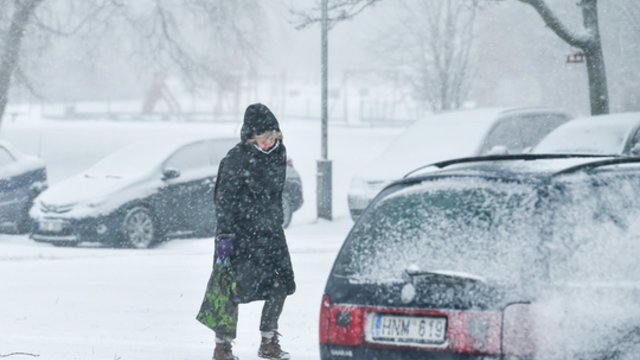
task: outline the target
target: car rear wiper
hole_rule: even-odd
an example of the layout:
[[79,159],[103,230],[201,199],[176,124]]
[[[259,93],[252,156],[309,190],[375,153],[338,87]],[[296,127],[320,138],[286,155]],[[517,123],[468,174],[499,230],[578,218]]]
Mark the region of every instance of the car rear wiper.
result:
[[409,267],[404,271],[402,276],[404,281],[413,283],[415,279],[424,278],[434,278],[447,279],[457,282],[461,280],[469,281],[486,283],[485,279],[476,275],[459,272],[442,270],[421,270]]

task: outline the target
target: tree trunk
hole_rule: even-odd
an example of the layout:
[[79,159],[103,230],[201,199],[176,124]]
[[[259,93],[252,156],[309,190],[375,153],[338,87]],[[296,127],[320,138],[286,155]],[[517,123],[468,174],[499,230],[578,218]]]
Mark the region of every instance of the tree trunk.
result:
[[0,57],[0,126],[2,123],[2,119],[7,105],[12,76],[17,66],[23,37],[26,26],[29,21],[31,16],[36,8],[44,0],[31,0],[21,4],[17,1],[16,3],[9,30],[6,36],[6,40],[3,48],[3,52]]
[[584,26],[593,35],[593,40],[588,47],[583,49],[586,57],[590,93],[591,115],[597,115],[609,113],[609,101],[606,71],[599,30],[597,4],[597,0],[582,0]]
[[545,0],[519,0],[534,7],[549,27],[562,39],[570,45],[581,49],[584,53],[586,58],[589,86],[591,110],[592,115],[607,114],[609,111],[609,102],[606,73],[599,29],[598,14],[598,0],[581,0],[578,5],[582,7],[584,26],[586,30],[587,34],[578,34],[570,32],[567,28],[546,4]]

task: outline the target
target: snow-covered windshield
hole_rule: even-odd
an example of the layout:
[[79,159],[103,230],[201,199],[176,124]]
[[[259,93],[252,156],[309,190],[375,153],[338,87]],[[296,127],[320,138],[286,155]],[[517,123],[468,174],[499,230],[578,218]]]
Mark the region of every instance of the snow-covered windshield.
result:
[[578,123],[572,123],[558,128],[542,140],[534,149],[534,153],[574,153],[597,154],[621,154],[628,137],[629,128],[604,123],[598,124],[586,124],[583,126]]
[[534,258],[525,252],[534,247],[522,245],[538,241],[537,232],[530,231],[535,207],[536,191],[530,186],[495,181],[464,178],[447,178],[410,186],[394,193],[377,203],[374,208],[366,212],[351,233],[334,269],[335,273],[361,281],[392,281],[401,278],[403,271],[411,266],[427,271],[448,271],[459,272],[490,279],[498,279],[517,284],[526,261]]
[[159,144],[155,145],[152,143],[144,142],[127,146],[116,151],[107,156],[85,171],[86,176],[91,177],[133,177],[149,173],[155,167],[162,163],[170,153]]

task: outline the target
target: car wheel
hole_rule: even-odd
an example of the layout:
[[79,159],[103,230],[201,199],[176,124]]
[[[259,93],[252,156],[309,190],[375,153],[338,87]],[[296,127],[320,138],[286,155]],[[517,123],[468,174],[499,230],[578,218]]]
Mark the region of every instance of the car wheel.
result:
[[289,226],[292,219],[292,210],[291,203],[288,198],[287,196],[283,196],[282,204],[283,206],[283,227],[286,228]]
[[124,238],[124,242],[127,246],[140,249],[149,247],[155,241],[155,231],[156,231],[153,218],[149,210],[143,207],[135,207],[127,211],[122,224],[122,231]]

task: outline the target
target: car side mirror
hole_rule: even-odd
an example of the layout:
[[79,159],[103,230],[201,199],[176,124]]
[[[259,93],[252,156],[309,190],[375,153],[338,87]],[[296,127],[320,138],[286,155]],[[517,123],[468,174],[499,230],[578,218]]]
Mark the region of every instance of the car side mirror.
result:
[[163,170],[163,180],[168,180],[178,178],[180,175],[180,171],[174,168],[167,168]]

